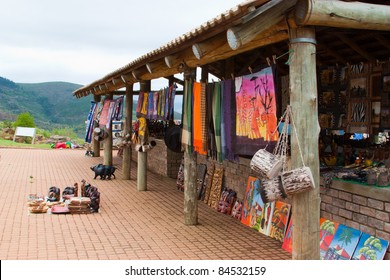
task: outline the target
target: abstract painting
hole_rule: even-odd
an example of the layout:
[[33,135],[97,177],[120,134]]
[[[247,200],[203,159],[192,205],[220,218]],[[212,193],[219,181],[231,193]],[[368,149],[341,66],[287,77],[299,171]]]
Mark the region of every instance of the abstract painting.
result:
[[279,241],[283,242],[284,237],[287,226],[288,220],[290,215],[291,205],[281,201],[276,201],[273,213],[271,222],[271,226],[269,236]]
[[254,182],[259,179],[251,176],[248,177],[246,192],[245,191],[245,196],[243,202],[241,218],[241,222],[249,227],[251,222],[251,217],[250,212],[252,207],[254,192],[254,187],[255,189]]

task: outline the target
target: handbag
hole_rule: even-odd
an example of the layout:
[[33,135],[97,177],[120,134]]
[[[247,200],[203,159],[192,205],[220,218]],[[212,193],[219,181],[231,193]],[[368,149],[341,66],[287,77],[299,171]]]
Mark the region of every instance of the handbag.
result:
[[[250,166],[254,173],[258,175],[262,178],[272,179],[279,175],[286,157],[287,148],[288,126],[287,125],[283,126],[283,127],[274,150],[271,154],[267,149],[269,142],[268,140],[266,147],[258,150],[251,159]],[[278,129],[282,121],[279,121],[278,125],[272,135],[274,135]],[[286,110],[281,119],[285,119],[287,116],[287,110]]]
[[298,148],[303,167],[301,167],[286,171],[283,165],[283,170],[281,174],[281,179],[284,191],[287,195],[291,195],[308,191],[315,188],[315,184],[314,186],[314,181],[310,167],[305,166],[303,157],[299,141],[294,122],[292,116],[291,106],[287,106],[287,109],[286,109],[289,120],[290,119],[293,126],[294,134],[296,138],[298,144]]

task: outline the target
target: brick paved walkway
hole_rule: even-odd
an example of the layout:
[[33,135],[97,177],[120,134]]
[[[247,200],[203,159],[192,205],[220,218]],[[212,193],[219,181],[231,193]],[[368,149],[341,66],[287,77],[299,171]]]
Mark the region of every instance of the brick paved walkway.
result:
[[[132,181],[121,180],[121,158],[114,156],[114,165],[119,168],[116,172],[117,179],[110,181],[93,180],[93,174],[89,167],[98,163],[102,163],[103,159],[86,157],[83,150],[45,150],[0,148],[0,260],[34,259],[85,260],[151,259],[155,260],[188,259],[202,260],[209,259],[291,259],[291,255],[281,249],[281,243],[265,236],[243,225],[239,221],[211,209],[202,202],[199,203],[199,226],[184,226],[183,221],[183,193],[176,190],[175,180],[148,172],[148,192],[140,192],[136,191],[136,163],[132,165]],[[67,186],[72,186],[74,182],[80,182],[83,178],[98,187],[101,194],[101,204],[100,213],[79,215],[29,214],[26,203],[28,194],[33,193],[47,194],[49,186],[61,187],[61,191]],[[28,182],[31,175],[34,179],[32,183]]]

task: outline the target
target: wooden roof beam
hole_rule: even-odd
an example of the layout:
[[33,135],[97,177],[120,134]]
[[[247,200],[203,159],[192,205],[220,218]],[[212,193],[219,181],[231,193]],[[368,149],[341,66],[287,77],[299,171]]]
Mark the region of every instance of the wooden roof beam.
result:
[[295,0],[283,1],[285,0],[272,0],[259,8],[253,12],[254,15],[246,22],[238,26],[233,27],[228,29],[226,34],[228,43],[231,48],[235,50],[250,42],[259,34],[265,31],[273,26],[277,24],[284,18],[286,13],[290,8],[294,6],[297,1]]
[[375,58],[373,57],[368,53],[360,47],[354,42],[345,36],[340,34],[337,34],[336,32],[335,36],[337,37],[346,44],[350,47],[356,52],[362,56],[369,61],[375,61]]
[[308,25],[319,26],[326,26],[342,28],[377,30],[390,31],[390,6],[386,5],[380,5],[357,2],[347,2],[335,0],[330,0],[326,1],[320,0],[299,0],[295,8],[295,21],[300,26]]
[[287,24],[283,21],[259,34],[250,42],[244,45],[237,50],[233,50],[229,45],[226,39],[222,36],[218,36],[205,41],[201,43],[201,47],[203,55],[199,60],[194,54],[190,56],[185,59],[185,63],[190,67],[194,67],[215,62],[216,61],[223,60],[229,57],[263,46],[286,40],[288,39]]
[[374,38],[381,44],[385,47],[389,49],[390,49],[390,40],[389,40],[383,36],[379,34],[375,34],[377,35],[374,35]]
[[348,62],[344,57],[340,55],[335,51],[328,47],[326,46],[328,45],[320,43],[317,45],[318,49],[319,50],[323,50],[327,53],[332,56],[336,59],[341,63],[346,64]]

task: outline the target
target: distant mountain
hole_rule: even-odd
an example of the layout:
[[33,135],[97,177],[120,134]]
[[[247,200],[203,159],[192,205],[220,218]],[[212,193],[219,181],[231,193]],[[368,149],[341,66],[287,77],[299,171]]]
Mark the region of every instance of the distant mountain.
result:
[[32,115],[37,126],[44,129],[50,129],[67,126],[74,128],[79,136],[83,138],[85,131],[85,121],[89,112],[91,97],[86,97],[79,99],[75,98],[72,94],[73,91],[81,87],[82,85],[64,82],[30,83],[16,83],[0,76],[0,121],[8,120],[13,121],[16,119],[17,115],[23,112],[28,112]]
[[[40,128],[50,130],[56,128],[67,126],[73,128],[80,138],[85,137],[85,124],[90,108],[90,103],[93,99],[92,95],[78,99],[73,96],[72,92],[83,86],[77,84],[62,82],[28,83],[16,83],[6,78],[0,77],[0,121],[8,120],[14,121],[19,114],[23,112],[29,112],[34,118],[36,125]],[[182,95],[177,95],[175,99],[175,120],[181,120],[182,102]],[[136,94],[133,100],[133,120],[136,120],[135,113],[138,97]]]

